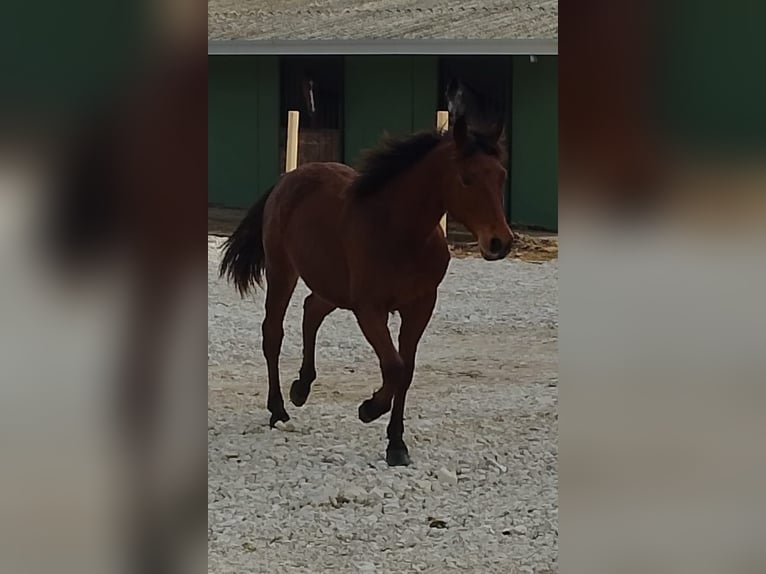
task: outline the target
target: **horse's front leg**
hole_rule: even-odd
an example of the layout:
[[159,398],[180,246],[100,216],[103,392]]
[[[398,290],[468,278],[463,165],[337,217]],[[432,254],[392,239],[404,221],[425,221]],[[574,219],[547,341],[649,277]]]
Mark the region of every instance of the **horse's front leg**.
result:
[[436,299],[436,291],[400,309],[401,320],[402,320],[399,337],[399,352],[405,366],[405,376],[400,386],[395,390],[391,415],[387,430],[389,442],[386,453],[386,460],[390,466],[408,465],[410,461],[408,450],[403,440],[403,434],[404,430],[403,419],[406,395],[413,378],[417,346],[424,331],[432,315]]
[[381,388],[373,393],[372,398],[363,401],[359,408],[359,417],[362,422],[368,423],[380,417],[391,409],[391,405],[396,389],[402,385],[406,377],[406,368],[404,362],[393,344],[387,322],[388,318],[388,311],[384,308],[363,307],[355,311],[358,322],[364,335],[375,351],[379,359],[383,382]]

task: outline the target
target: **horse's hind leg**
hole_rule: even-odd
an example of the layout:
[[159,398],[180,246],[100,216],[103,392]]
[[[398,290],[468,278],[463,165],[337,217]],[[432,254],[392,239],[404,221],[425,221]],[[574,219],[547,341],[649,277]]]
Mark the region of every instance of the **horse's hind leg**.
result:
[[265,317],[262,325],[263,341],[263,352],[266,359],[268,371],[268,392],[267,407],[271,414],[269,426],[274,427],[277,421],[289,421],[289,416],[285,410],[284,403],[280,387],[279,370],[279,357],[284,333],[283,328],[283,320],[298,279],[298,273],[287,263],[285,258],[277,266],[267,262],[266,272],[267,286],[266,292]]
[[298,379],[293,382],[290,391],[290,398],[292,403],[299,407],[304,405],[310,392],[311,385],[316,378],[315,359],[315,348],[317,332],[323,321],[336,307],[312,292],[304,301],[304,309],[302,325],[303,339],[303,357]]

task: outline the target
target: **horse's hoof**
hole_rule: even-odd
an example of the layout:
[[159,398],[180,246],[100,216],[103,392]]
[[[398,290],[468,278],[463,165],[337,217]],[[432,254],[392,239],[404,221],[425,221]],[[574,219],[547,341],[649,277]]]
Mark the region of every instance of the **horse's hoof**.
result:
[[286,411],[282,410],[284,411],[277,413],[272,413],[271,415],[269,424],[271,428],[274,428],[277,422],[281,421],[286,422],[290,420],[290,418]]
[[386,455],[386,461],[389,466],[408,466],[411,462],[406,446],[400,448],[387,448]]
[[300,407],[305,404],[310,392],[310,385],[303,383],[298,379],[293,382],[290,389],[290,399],[293,405]]
[[382,405],[373,399],[367,399],[360,404],[358,411],[359,419],[364,423],[370,423],[389,411],[391,407],[390,403]]

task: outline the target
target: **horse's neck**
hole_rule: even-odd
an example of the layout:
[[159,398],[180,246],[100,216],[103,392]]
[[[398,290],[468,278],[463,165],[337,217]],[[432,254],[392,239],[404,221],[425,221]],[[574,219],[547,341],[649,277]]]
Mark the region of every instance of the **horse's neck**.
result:
[[398,185],[391,191],[394,199],[391,216],[397,218],[391,222],[398,233],[406,234],[416,241],[425,241],[430,235],[439,223],[446,210],[445,192],[452,183],[452,167],[449,161],[449,150],[440,145],[400,178]]

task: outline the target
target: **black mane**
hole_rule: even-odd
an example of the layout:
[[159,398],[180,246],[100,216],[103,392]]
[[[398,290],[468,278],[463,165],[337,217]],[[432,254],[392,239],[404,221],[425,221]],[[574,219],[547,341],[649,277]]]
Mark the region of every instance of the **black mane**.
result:
[[[446,137],[452,137],[450,132],[427,131],[401,138],[384,137],[380,145],[368,151],[363,155],[357,168],[359,174],[351,185],[350,192],[359,197],[366,197],[377,193],[391,181],[420,161]],[[471,132],[469,139],[461,153],[467,158],[476,153],[483,153],[501,158],[503,154],[501,145],[480,133]]]
[[420,161],[442,141],[444,135],[436,131],[417,133],[402,139],[385,136],[380,145],[364,153],[357,168],[359,174],[352,184],[351,193],[361,197],[373,195],[388,183]]

